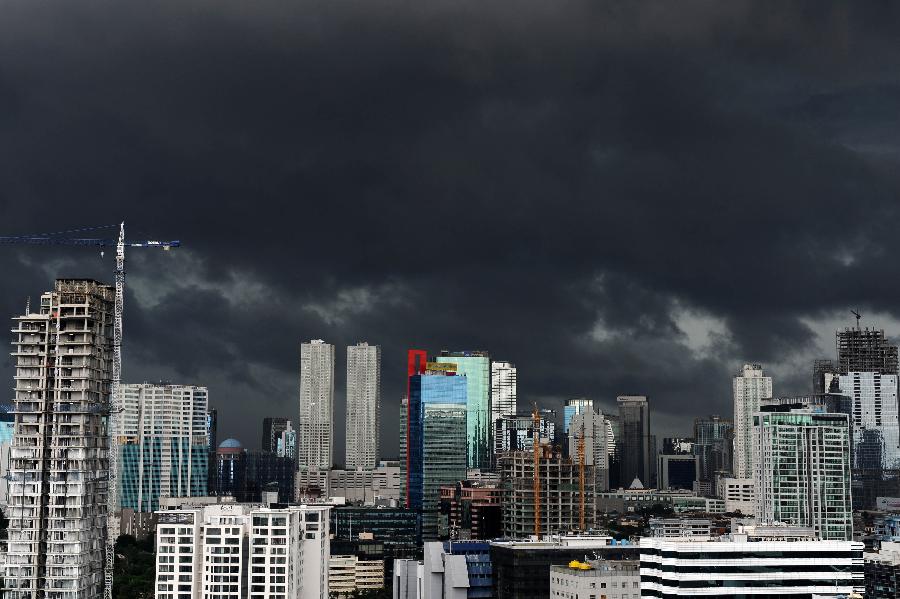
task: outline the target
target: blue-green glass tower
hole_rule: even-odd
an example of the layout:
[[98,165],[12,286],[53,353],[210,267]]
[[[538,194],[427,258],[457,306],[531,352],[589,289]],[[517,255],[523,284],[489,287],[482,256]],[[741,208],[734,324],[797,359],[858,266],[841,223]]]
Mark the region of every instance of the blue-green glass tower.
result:
[[434,359],[440,363],[452,363],[457,365],[456,373],[465,377],[467,384],[467,417],[466,426],[467,448],[467,467],[472,468],[490,469],[491,464],[491,437],[492,433],[491,410],[491,361],[488,353],[479,351],[465,352],[451,352],[443,351]]

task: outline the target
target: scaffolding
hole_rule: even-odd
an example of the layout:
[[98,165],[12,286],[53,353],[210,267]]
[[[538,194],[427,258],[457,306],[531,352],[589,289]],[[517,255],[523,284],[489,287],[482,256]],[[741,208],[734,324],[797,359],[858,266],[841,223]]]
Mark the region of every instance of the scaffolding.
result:
[[848,327],[836,332],[837,372],[841,374],[846,374],[850,372],[876,372],[882,374],[898,374],[898,347],[889,343],[883,329]]

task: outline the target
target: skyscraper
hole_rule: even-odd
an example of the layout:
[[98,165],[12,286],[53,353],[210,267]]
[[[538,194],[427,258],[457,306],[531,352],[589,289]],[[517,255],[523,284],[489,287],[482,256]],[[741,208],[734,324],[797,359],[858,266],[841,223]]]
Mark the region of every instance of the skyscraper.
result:
[[408,506],[422,512],[422,533],[425,540],[437,539],[437,525],[441,486],[451,485],[466,478],[466,428],[467,384],[466,377],[445,371],[428,371],[410,376],[408,455]]
[[282,417],[264,417],[262,425],[261,450],[274,453],[277,452],[277,445],[282,433],[288,428],[289,419]]
[[469,352],[451,352],[443,351],[434,359],[439,363],[452,363],[457,365],[456,369],[458,374],[464,376],[467,382],[467,430],[468,468],[490,469],[491,455],[491,445],[490,441],[492,432],[491,413],[491,362],[488,353],[479,351]]
[[609,465],[608,444],[608,422],[601,413],[597,413],[591,408],[587,408],[572,417],[568,437],[568,450],[570,458],[577,464],[580,459],[578,452],[579,442],[583,435],[584,441],[584,462],[586,466],[592,466],[596,481],[594,486],[597,491],[606,491],[609,485],[608,476]]
[[889,375],[898,373],[898,347],[888,342],[883,330],[869,329],[862,329],[857,327],[836,331],[836,345],[838,361],[837,366],[837,373],[846,374],[852,372],[873,372]]
[[754,418],[755,424],[753,429],[755,513],[758,522],[762,524],[784,523],[813,529],[822,540],[852,540],[851,474],[849,458],[850,434],[847,415],[815,411],[819,408],[796,408],[773,405],[764,407]]
[[15,398],[15,429],[11,450],[8,544],[2,596],[6,599],[81,597],[93,599],[101,596],[104,586],[104,549],[107,533],[108,438],[104,413],[109,402],[113,343],[113,314],[114,288],[91,280],[57,279],[54,290],[42,294],[39,310],[14,318],[13,355],[16,361]]
[[764,375],[762,366],[758,364],[744,364],[740,373],[733,378],[734,416],[734,472],[736,478],[750,478],[753,474],[752,430],[754,414],[758,411],[761,399],[772,397],[772,378]]
[[648,398],[644,396],[618,396],[618,401],[621,432],[618,447],[618,451],[620,463],[619,483],[627,487],[637,477],[645,486],[649,484],[655,467],[651,467],[651,460],[655,460],[651,447],[651,439],[649,421],[649,407]]
[[517,371],[516,366],[508,362],[494,361],[491,365],[491,418],[492,424],[504,415],[515,415],[517,411]]
[[150,512],[159,510],[159,497],[187,497],[206,495],[209,465],[207,421],[208,393],[206,387],[144,383],[122,385],[122,413],[118,420],[119,429],[116,434],[119,454],[120,500],[121,507],[141,512]]
[[326,471],[332,467],[333,433],[334,361],[334,346],[320,339],[301,344],[300,387],[299,416],[297,430],[297,464],[300,471]]
[[563,432],[568,434],[569,430],[570,422],[573,416],[580,413],[585,410],[589,409],[593,410],[593,400],[588,398],[565,399],[563,417]]
[[733,440],[733,432],[734,426],[731,420],[722,418],[716,415],[705,417],[699,417],[694,419],[694,438],[693,453],[698,457],[698,481],[706,485],[703,491],[708,494],[714,489],[716,472],[726,471],[730,472],[732,468]]
[[379,422],[381,407],[381,347],[362,342],[347,348],[347,391],[346,414],[346,469],[362,468],[367,469],[375,468],[379,458]]

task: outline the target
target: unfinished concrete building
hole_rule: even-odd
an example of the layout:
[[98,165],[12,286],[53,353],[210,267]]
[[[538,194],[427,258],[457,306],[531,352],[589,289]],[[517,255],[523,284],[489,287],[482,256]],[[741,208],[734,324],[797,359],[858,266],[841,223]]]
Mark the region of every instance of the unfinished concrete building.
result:
[[39,308],[14,319],[12,356],[16,359],[14,411],[15,426],[10,463],[8,549],[2,596],[7,599],[93,599],[103,596],[108,476],[108,442],[105,419],[109,401],[113,344],[114,288],[91,280],[57,279],[54,290],[42,295]]
[[[539,461],[541,534],[545,535],[575,531],[580,527],[581,492],[579,476],[579,464],[545,447]],[[534,534],[534,455],[532,451],[516,451],[501,455],[498,462],[501,475],[503,526],[503,536],[509,538],[524,538]],[[595,520],[595,478],[593,466],[585,466],[584,486],[585,518],[585,529],[593,528]]]
[[[898,346],[888,342],[885,336],[884,330],[879,330],[866,328],[862,329],[857,327],[836,331],[837,369],[838,374],[847,374],[853,372],[872,372],[889,375],[898,374]],[[828,391],[824,388],[822,392]]]

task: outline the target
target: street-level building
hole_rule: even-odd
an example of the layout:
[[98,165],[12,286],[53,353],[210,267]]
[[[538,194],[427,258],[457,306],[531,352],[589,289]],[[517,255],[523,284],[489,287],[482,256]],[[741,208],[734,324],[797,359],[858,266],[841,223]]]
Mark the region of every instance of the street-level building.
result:
[[550,570],[550,599],[597,599],[602,596],[608,599],[640,599],[640,583],[639,560],[621,560],[617,561],[597,560],[582,561],[574,560],[565,565],[553,565]]

